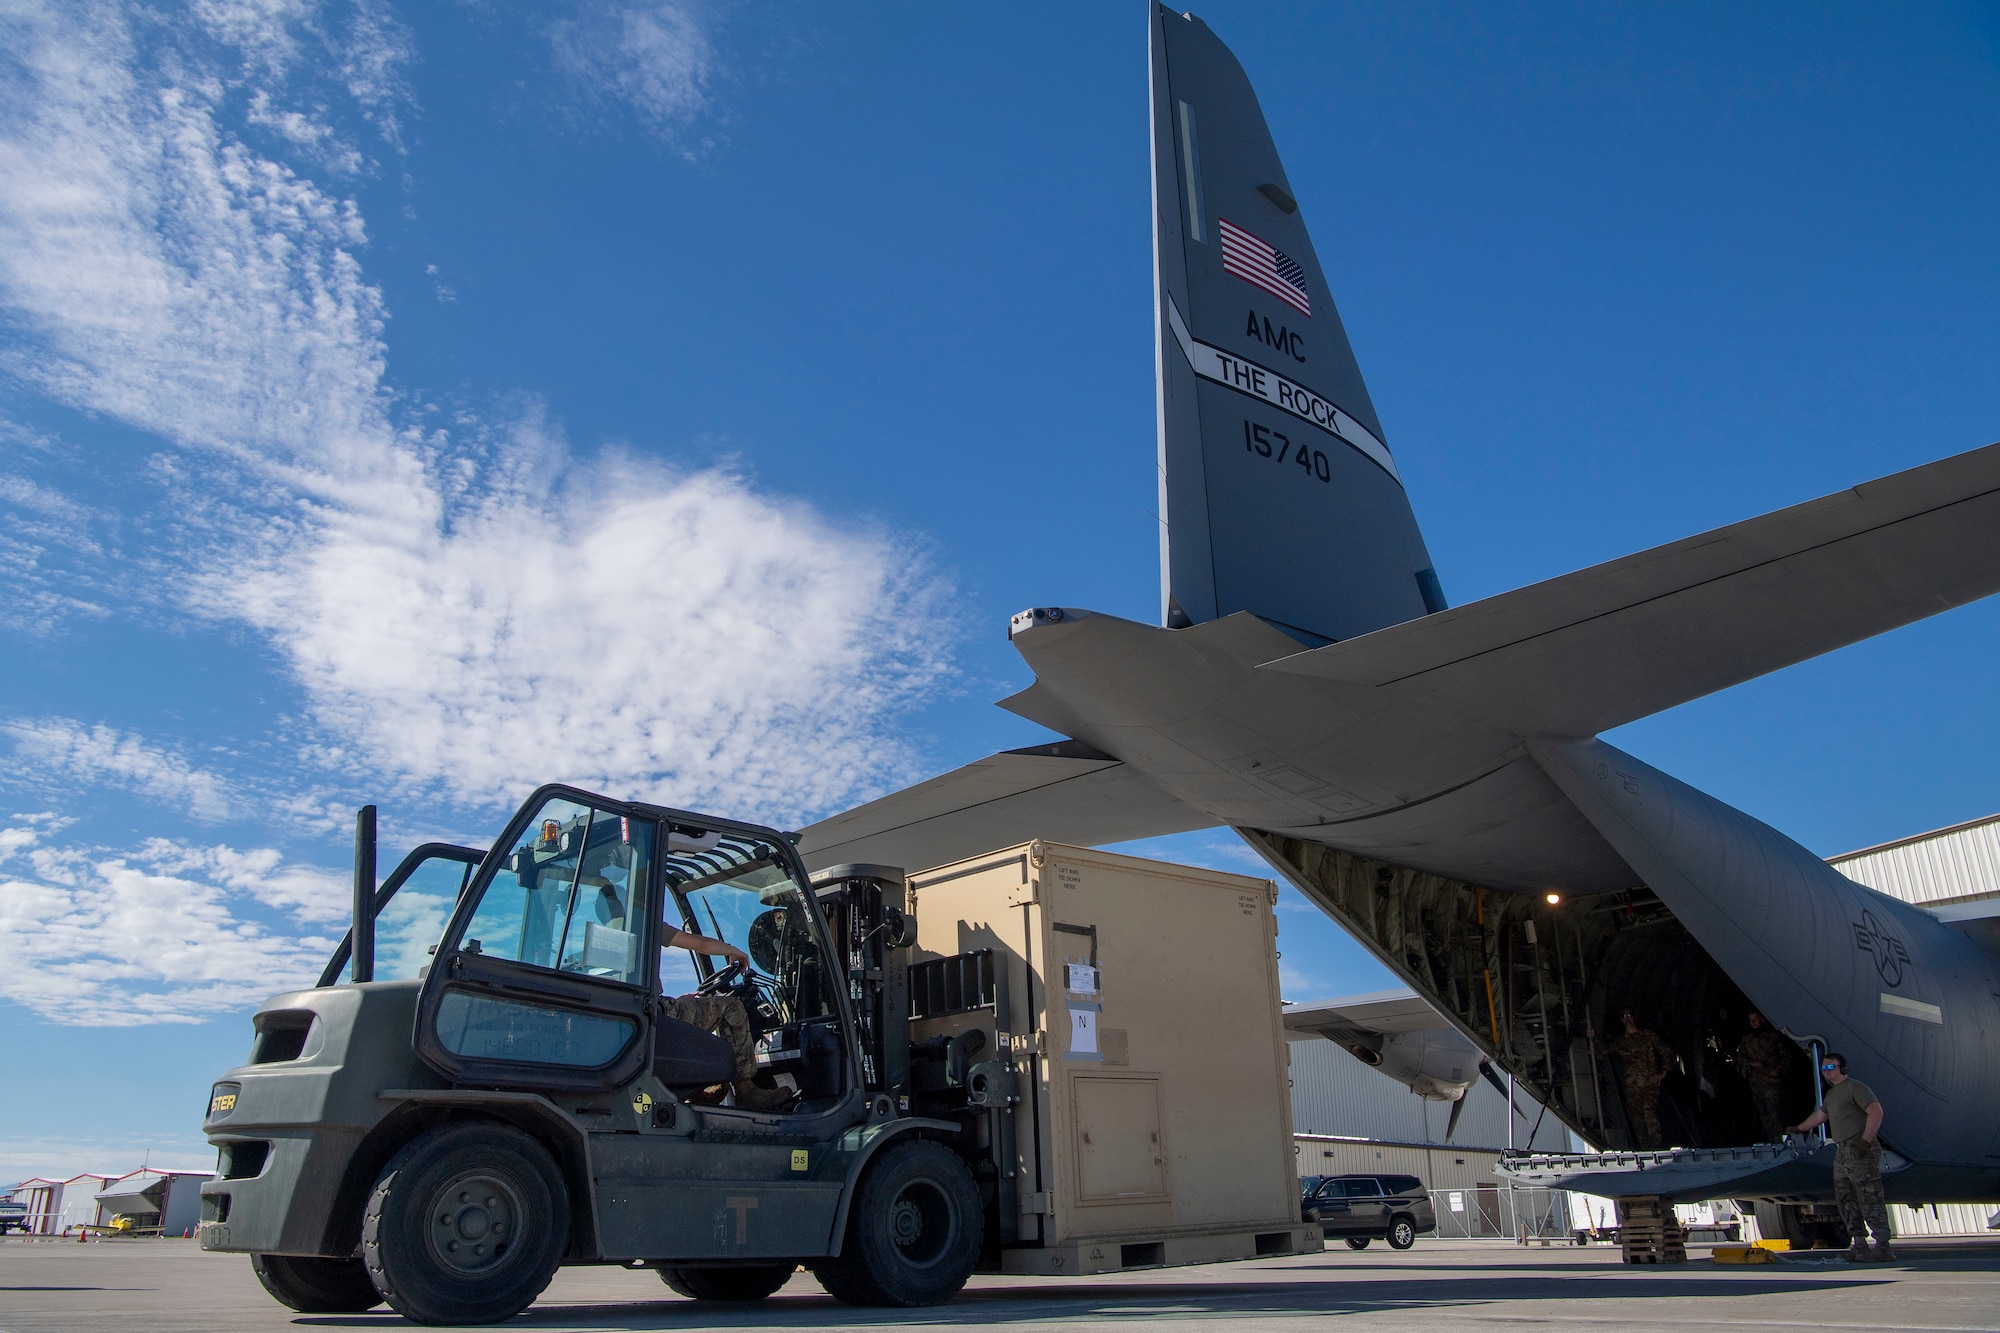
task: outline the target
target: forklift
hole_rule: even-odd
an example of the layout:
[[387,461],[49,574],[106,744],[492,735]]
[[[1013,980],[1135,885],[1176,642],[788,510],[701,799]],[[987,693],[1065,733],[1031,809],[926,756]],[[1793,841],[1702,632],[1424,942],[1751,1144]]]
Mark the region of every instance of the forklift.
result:
[[[563,1264],[653,1268],[671,1289],[701,1301],[756,1301],[778,1290],[803,1265],[842,1303],[915,1307],[948,1301],[1014,1230],[1011,1112],[1019,1097],[1011,1043],[955,1038],[910,1046],[909,952],[916,934],[899,868],[843,865],[808,876],[791,836],[778,830],[550,785],[533,793],[488,851],[436,843],[418,847],[377,887],[374,806],[357,817],[353,923],[315,988],[275,995],[256,1012],[249,1060],[213,1084],[203,1129],[219,1152],[217,1176],[202,1187],[202,1249],[250,1254],[255,1273],[277,1301],[302,1313],[357,1313],[384,1303],[415,1323],[450,1325],[504,1321],[531,1305]],[[426,954],[404,937],[401,964],[376,977],[376,920],[401,892],[429,885],[444,928]],[[746,1085],[742,1046],[674,1015],[690,1008],[664,991],[663,958],[707,1005],[748,1023],[756,1066]],[[943,960],[973,982],[965,1003],[1007,1013],[987,961]],[[748,959],[729,963],[667,947],[685,934],[727,943]]]

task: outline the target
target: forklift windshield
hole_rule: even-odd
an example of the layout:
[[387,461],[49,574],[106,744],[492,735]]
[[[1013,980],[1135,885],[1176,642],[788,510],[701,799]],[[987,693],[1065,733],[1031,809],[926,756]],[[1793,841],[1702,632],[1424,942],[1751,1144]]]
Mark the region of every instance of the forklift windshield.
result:
[[545,802],[528,827],[523,841],[508,854],[484,891],[474,917],[465,929],[465,949],[482,955],[634,985],[645,982],[639,945],[654,831],[651,821],[632,819],[557,797]]
[[[670,855],[667,883],[687,931],[734,945],[749,955],[753,970],[747,981],[755,993],[752,1009],[760,1027],[790,1024],[834,1012],[803,890],[768,846],[728,847],[725,843],[686,868],[706,871],[684,879],[675,875],[676,863],[691,859]],[[715,975],[714,961],[670,948],[661,968],[662,990],[672,994],[681,983],[694,990]],[[715,860],[745,858],[739,866],[714,867]]]

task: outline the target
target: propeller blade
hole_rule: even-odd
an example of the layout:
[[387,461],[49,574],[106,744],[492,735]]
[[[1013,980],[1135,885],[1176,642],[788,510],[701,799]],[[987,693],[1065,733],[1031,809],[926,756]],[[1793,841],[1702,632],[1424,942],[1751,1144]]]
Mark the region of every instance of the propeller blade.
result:
[[1462,1094],[1459,1099],[1453,1102],[1449,1115],[1445,1137],[1447,1142],[1451,1141],[1465,1105],[1465,1098]]

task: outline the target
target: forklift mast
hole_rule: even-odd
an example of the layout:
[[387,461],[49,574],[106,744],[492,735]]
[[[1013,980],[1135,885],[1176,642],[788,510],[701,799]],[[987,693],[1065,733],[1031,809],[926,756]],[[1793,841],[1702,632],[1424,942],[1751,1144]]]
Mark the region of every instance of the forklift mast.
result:
[[844,960],[848,995],[856,1020],[862,1081],[871,1099],[886,1096],[897,1114],[910,1110],[910,1008],[908,982],[908,947],[915,941],[915,923],[906,910],[907,878],[900,868],[868,864],[835,865],[812,876],[811,881],[839,957]]

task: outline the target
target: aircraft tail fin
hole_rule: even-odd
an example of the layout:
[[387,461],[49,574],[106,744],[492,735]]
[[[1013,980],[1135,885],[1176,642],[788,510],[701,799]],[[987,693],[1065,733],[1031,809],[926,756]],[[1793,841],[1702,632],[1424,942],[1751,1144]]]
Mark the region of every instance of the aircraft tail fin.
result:
[[1248,610],[1313,645],[1352,637],[1445,608],[1444,598],[1375,411],[1253,89],[1233,54],[1199,19],[1153,7],[1151,57],[1157,325],[1156,350],[1162,530],[1163,624],[1177,628]]

